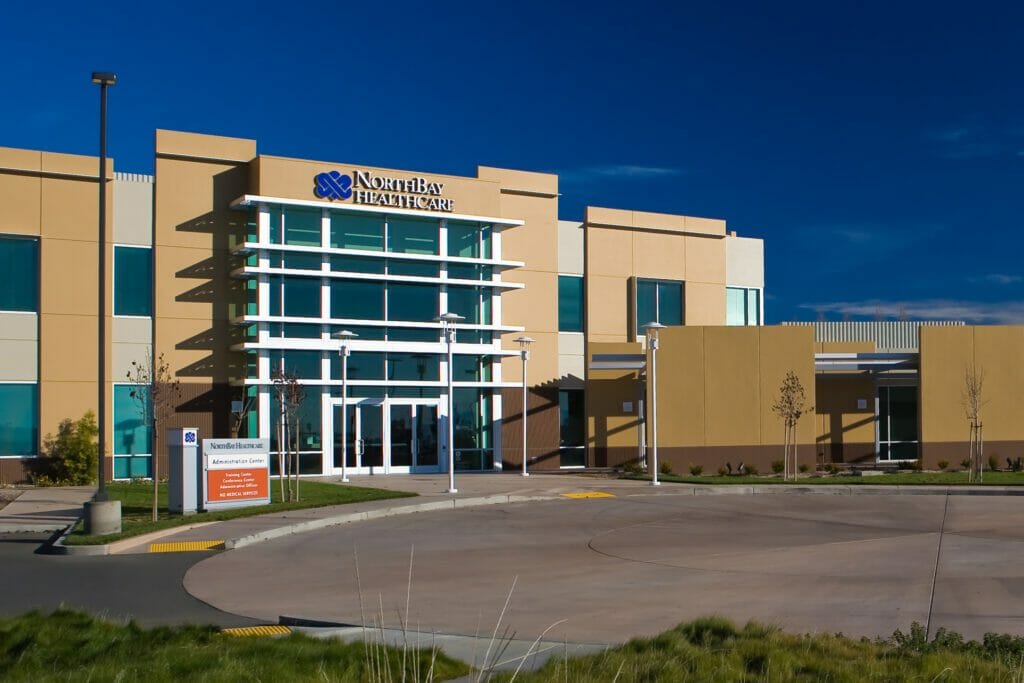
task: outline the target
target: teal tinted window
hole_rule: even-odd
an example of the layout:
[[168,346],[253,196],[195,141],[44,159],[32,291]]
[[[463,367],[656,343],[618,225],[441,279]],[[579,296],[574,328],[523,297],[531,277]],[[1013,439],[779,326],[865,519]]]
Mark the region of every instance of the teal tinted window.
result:
[[383,259],[375,258],[366,258],[343,256],[333,256],[330,258],[331,270],[337,272],[349,272],[379,274],[384,274],[385,262]]
[[390,260],[388,263],[388,274],[406,276],[429,277],[439,277],[439,264],[431,262]]
[[474,287],[448,286],[448,310],[464,317],[467,324],[490,324],[490,294],[482,295],[480,288]]
[[453,381],[458,382],[468,382],[491,381],[491,356],[460,355],[453,356]]
[[299,277],[284,277],[284,316],[309,317],[319,318],[321,314],[321,288],[319,279]]
[[152,316],[152,250],[148,248],[128,247],[116,246],[114,250],[114,272],[113,276],[114,298],[114,315],[145,316]]
[[760,325],[760,291],[752,288],[740,288],[726,287],[726,325]]
[[440,356],[432,354],[416,354],[388,353],[387,358],[387,379],[394,381],[439,381]]
[[375,320],[384,320],[384,296],[385,288],[383,283],[357,280],[338,280],[331,283],[331,318]]
[[[348,379],[357,380],[383,380],[385,375],[385,354],[376,352],[351,352],[348,358]],[[342,357],[336,352],[331,359],[331,378],[337,380],[342,379]]]
[[284,210],[284,224],[285,244],[299,246],[306,246],[317,247],[321,246],[321,210],[294,209],[290,208]]
[[437,316],[438,287],[430,285],[425,285],[398,283],[389,283],[388,288],[388,320],[419,322],[430,322]]
[[269,337],[307,338],[318,339],[321,337],[321,326],[317,324],[285,323],[273,323],[269,325]]
[[320,254],[314,254],[294,252],[281,252],[281,266],[285,268],[292,269],[315,271],[321,271],[322,261]]
[[321,355],[319,351],[292,350],[275,350],[271,360],[272,374],[282,370],[287,375],[294,375],[301,379],[321,379],[321,366],[320,361]]
[[0,384],[0,456],[29,456],[37,454],[38,432],[38,384]]
[[683,315],[683,287],[682,282],[672,281],[638,279],[636,283],[636,336],[644,336],[644,325],[650,322],[658,322],[664,325],[682,325]]
[[[113,386],[113,447],[115,455],[148,455],[152,453],[151,435],[152,431],[144,418],[148,409],[149,386],[144,386],[119,384]],[[137,399],[131,395],[134,391],[141,398]],[[118,478],[132,476],[129,472]]]
[[463,223],[448,220],[448,256],[471,258],[478,258],[480,249],[480,226],[475,223]]
[[558,310],[559,332],[583,332],[583,277],[560,275],[558,279],[559,291]]
[[428,329],[396,327],[388,327],[387,337],[389,341],[419,341],[434,342],[438,341],[439,335],[439,331],[435,328]]
[[384,221],[382,216],[360,216],[337,213],[331,213],[330,244],[332,248],[356,249],[370,251],[383,251],[384,241]]
[[387,230],[388,252],[439,255],[439,223],[435,221],[429,221],[399,218],[389,218]]
[[584,394],[583,390],[559,390],[560,447],[579,447],[585,445],[585,425]]
[[252,208],[249,212],[246,224],[246,234],[245,238],[247,242],[258,242],[258,211]]
[[33,312],[38,310],[38,243],[37,239],[2,236],[0,240],[0,273],[3,273],[4,282],[0,289],[0,311],[24,311]]
[[489,226],[483,226],[481,230],[482,252],[481,257],[488,259],[492,258],[492,228]]
[[[321,430],[319,393],[314,394],[307,389],[306,393],[295,414],[299,429],[299,451],[317,451],[321,449]],[[272,451],[277,451],[278,427],[280,423],[281,410],[276,393],[272,388],[271,392],[270,409],[272,430],[270,442]],[[277,458],[271,458],[272,467],[277,465]],[[290,430],[294,439],[294,425],[289,425]]]

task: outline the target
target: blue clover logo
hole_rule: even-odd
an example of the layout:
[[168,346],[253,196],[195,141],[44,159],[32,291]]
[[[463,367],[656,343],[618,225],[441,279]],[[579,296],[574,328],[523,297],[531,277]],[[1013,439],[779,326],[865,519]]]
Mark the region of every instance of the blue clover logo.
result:
[[197,438],[196,432],[192,431],[186,431],[184,434],[184,442],[187,444],[191,443],[195,443]]
[[317,197],[332,200],[345,200],[351,198],[352,194],[352,180],[351,176],[347,174],[343,174],[336,170],[333,170],[328,172],[317,174],[314,179],[315,182],[314,193]]

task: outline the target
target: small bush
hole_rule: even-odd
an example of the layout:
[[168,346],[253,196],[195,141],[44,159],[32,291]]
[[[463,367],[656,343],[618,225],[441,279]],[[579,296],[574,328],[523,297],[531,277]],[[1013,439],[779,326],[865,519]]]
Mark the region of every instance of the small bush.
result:
[[798,465],[798,471],[801,473],[806,473],[809,471],[809,467],[806,463],[802,463]]
[[840,469],[837,464],[833,462],[825,463],[825,471],[831,475],[835,475],[839,473]]
[[691,463],[689,467],[689,471],[692,476],[700,476],[703,471],[703,466],[698,464],[693,464]]
[[960,463],[962,469],[969,470],[971,466],[971,462],[970,458],[964,458]]
[[989,471],[993,471],[994,472],[999,470],[999,461],[998,454],[992,453],[987,459]]
[[659,473],[669,475],[673,474],[673,467],[670,461],[661,461],[659,464]]
[[940,460],[937,464],[938,468],[942,471],[944,471],[948,469],[949,465],[949,461],[945,460]]
[[754,465],[744,465],[743,470],[744,473],[751,476],[757,476],[759,473],[759,469]]
[[43,443],[43,456],[32,463],[34,469],[30,475],[33,483],[40,486],[57,485],[87,485],[95,482],[98,462],[98,428],[95,415],[91,410],[76,422],[66,417],[59,425],[57,435],[48,434]]
[[643,469],[638,461],[630,460],[622,465],[622,469],[624,473],[633,474],[637,474],[642,473]]
[[1007,458],[1007,465],[1009,470],[1013,472],[1021,472],[1024,467],[1024,458],[1019,457],[1014,460]]
[[784,460],[773,460],[771,463],[771,468],[774,474],[779,474],[783,473],[785,466]]
[[719,476],[723,477],[728,475],[728,471],[724,465],[718,468],[717,472],[718,476]]

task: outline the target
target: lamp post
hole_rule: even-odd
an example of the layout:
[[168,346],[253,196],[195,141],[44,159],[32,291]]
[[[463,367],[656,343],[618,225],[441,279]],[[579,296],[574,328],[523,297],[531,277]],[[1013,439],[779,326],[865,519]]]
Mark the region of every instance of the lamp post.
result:
[[655,321],[653,321],[643,326],[645,330],[651,359],[650,363],[651,399],[652,442],[651,446],[652,458],[652,486],[659,486],[658,475],[657,409],[657,384],[656,355],[659,344],[658,332],[666,326]]
[[448,414],[446,436],[446,446],[448,453],[448,463],[449,485],[447,492],[452,494],[457,493],[454,477],[454,412],[453,389],[453,345],[456,333],[455,324],[462,321],[466,318],[449,311],[441,314],[433,320],[441,323],[447,347],[447,410]]
[[106,247],[105,243],[107,162],[106,147],[107,112],[107,88],[116,84],[116,74],[108,72],[92,72],[91,82],[100,86],[100,107],[98,197],[98,373],[98,406],[97,410],[98,424],[98,490],[95,497],[96,502],[107,502],[105,462],[107,431],[105,392],[106,359],[105,355],[106,341],[105,336],[106,300],[105,280],[106,276]]
[[535,341],[527,336],[521,336],[513,340],[520,345],[520,353],[522,361],[522,439],[523,443],[522,450],[522,477],[529,477],[527,469],[528,452],[527,447],[527,364],[529,357],[529,352],[528,347]]
[[346,404],[347,398],[347,366],[348,358],[351,352],[348,342],[359,335],[349,330],[343,330],[332,334],[333,338],[340,340],[339,350],[342,366],[342,398],[341,402],[342,418],[341,450],[342,472],[342,482],[346,483],[350,481],[347,475],[347,412]]

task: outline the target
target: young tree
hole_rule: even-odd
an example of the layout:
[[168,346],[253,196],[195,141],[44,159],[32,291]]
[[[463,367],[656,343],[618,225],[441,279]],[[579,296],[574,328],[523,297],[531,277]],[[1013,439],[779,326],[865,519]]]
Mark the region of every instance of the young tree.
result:
[[962,393],[962,403],[970,429],[969,446],[969,481],[982,481],[983,469],[983,441],[981,412],[983,407],[987,402],[983,395],[985,375],[984,369],[973,364],[965,369],[964,378],[964,387]]
[[129,394],[136,404],[142,423],[151,429],[153,444],[151,460],[153,488],[152,505],[152,521],[158,521],[158,490],[159,478],[158,474],[159,432],[160,426],[173,415],[181,399],[181,390],[180,381],[173,374],[162,352],[155,362],[151,353],[147,353],[144,362],[132,361],[131,368],[127,373],[127,381],[135,387]]
[[[245,424],[246,419],[254,404],[254,397],[246,395],[247,391],[243,388],[240,401],[233,401],[231,433],[233,438],[238,438],[243,424]],[[233,410],[236,406],[239,410]]]
[[797,467],[797,436],[796,429],[799,419],[811,408],[805,408],[806,397],[804,388],[798,377],[793,371],[788,371],[780,387],[778,397],[770,409],[784,422],[784,480],[796,479]]
[[[292,490],[292,477],[294,473],[295,485],[294,499],[298,501],[298,487],[300,428],[298,416],[305,397],[305,387],[299,383],[297,375],[285,370],[278,370],[271,376],[279,408],[278,422],[279,468],[282,500],[291,500],[293,495]],[[285,485],[286,478],[288,486],[286,490]]]

